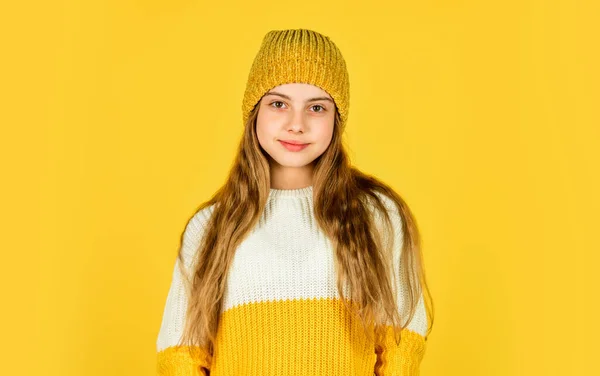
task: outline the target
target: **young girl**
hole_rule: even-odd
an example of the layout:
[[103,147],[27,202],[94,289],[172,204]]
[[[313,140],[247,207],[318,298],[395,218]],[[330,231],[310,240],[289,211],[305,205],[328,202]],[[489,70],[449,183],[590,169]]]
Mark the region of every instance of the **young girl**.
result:
[[188,222],[183,232],[157,341],[158,375],[269,376],[317,375],[338,376],[417,376],[433,318],[425,304],[426,285],[417,224],[406,203],[391,187],[351,166],[342,139],[349,108],[349,76],[341,53],[329,37],[307,29],[270,30],[265,36],[251,68],[242,105],[244,129],[236,158],[226,182],[209,201],[202,204]]

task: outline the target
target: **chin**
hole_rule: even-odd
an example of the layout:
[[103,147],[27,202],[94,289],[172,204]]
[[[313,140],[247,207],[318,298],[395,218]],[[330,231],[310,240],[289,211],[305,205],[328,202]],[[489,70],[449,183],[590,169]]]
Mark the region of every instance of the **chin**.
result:
[[279,158],[273,158],[278,164],[284,167],[303,167],[308,165],[312,163],[314,159],[315,158],[308,158],[304,157],[296,158],[285,158],[287,157]]

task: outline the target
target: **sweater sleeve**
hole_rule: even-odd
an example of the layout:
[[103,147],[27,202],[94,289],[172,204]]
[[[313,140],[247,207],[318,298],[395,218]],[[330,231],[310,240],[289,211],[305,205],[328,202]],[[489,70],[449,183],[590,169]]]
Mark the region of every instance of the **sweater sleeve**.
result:
[[[181,262],[176,258],[170,286],[165,304],[158,336],[156,343],[157,359],[156,369],[159,376],[208,376],[210,372],[210,358],[203,349],[198,346],[186,346],[180,344],[183,332],[188,300],[187,292],[184,283],[184,276],[180,270]],[[186,225],[182,239],[182,248],[185,270],[189,270],[192,264],[193,256],[199,246],[205,212],[200,212],[195,214]]]
[[[375,370],[375,376],[420,376],[420,365],[426,349],[426,333],[428,328],[427,315],[422,292],[418,299],[415,313],[408,325],[401,332],[400,343],[396,344],[392,327],[388,325],[385,343],[382,350],[376,351],[377,355]],[[394,265],[399,266],[403,242],[403,238],[401,218],[391,200],[384,196],[384,201],[387,205],[388,211],[394,227],[393,260]],[[402,318],[406,318],[408,308],[405,303],[407,299],[407,292],[405,286],[399,285],[397,291],[397,304]],[[399,281],[398,268],[395,268],[396,281]]]
[[396,344],[391,326],[389,327],[385,345],[383,351],[377,353],[377,359],[375,373],[376,376],[416,376],[420,375],[420,365],[425,353],[426,347],[425,335],[427,327],[426,316],[421,296],[415,315],[407,327],[401,331],[401,339],[399,345]]

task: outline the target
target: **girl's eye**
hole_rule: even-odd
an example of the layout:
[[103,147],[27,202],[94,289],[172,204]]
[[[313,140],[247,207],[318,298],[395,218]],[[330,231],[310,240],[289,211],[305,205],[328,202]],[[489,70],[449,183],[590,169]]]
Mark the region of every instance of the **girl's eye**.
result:
[[[276,108],[282,108],[284,104],[282,101],[275,101],[270,103],[270,106],[274,106]],[[314,105],[310,107],[312,108],[316,108],[318,109],[313,112],[321,113],[319,112],[323,112],[326,110],[323,106],[319,105]]]

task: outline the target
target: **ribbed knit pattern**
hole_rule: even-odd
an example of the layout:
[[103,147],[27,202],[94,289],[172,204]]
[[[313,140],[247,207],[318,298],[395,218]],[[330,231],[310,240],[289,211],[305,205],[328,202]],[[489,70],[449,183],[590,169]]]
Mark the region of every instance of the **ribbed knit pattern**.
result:
[[308,83],[319,87],[325,91],[333,98],[340,113],[341,122],[340,126],[344,127],[348,118],[349,106],[349,76],[343,56],[333,41],[328,37],[320,33],[306,29],[270,30],[263,38],[261,45],[255,57],[248,76],[247,83],[242,104],[243,124],[246,124],[249,114],[253,108],[266,92],[276,86],[287,83]]
[[[313,211],[313,192],[311,187],[288,190],[271,189],[268,201],[259,223],[237,249],[229,272],[212,363],[202,349],[195,347],[193,356],[188,355],[187,348],[177,346],[183,331],[187,301],[177,258],[157,341],[158,375],[193,375],[212,376],[312,376],[316,375],[339,376],[419,376],[419,366],[424,354],[427,318],[422,295],[416,313],[408,327],[403,330],[400,345],[396,345],[390,329],[384,353],[376,353],[374,346],[365,335],[360,320],[346,312],[337,292],[333,249],[330,242],[317,227]],[[210,218],[214,206],[210,206],[194,215],[187,225],[184,233],[183,250],[186,267],[191,267],[191,259],[200,242],[206,221]],[[398,213],[390,210],[397,236],[401,239],[401,223]],[[404,292],[399,286],[399,309],[403,310]],[[395,261],[399,260],[401,242],[395,246]],[[391,200],[380,195],[391,209]]]

